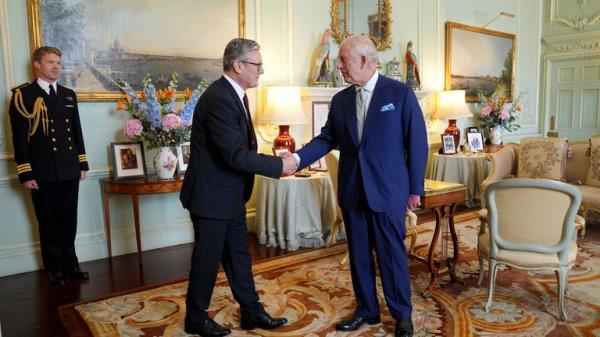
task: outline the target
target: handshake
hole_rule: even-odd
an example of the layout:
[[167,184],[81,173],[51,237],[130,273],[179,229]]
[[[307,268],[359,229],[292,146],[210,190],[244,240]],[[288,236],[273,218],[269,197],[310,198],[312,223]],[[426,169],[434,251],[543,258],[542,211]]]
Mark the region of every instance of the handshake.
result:
[[282,176],[286,176],[294,174],[297,171],[299,164],[294,155],[290,152],[286,152],[281,156],[283,163],[283,167]]

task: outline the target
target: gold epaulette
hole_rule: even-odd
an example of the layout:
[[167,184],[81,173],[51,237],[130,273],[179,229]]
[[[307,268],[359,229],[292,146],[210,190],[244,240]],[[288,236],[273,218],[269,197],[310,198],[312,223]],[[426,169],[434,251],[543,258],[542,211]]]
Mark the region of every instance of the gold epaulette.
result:
[[20,89],[25,87],[29,85],[31,83],[25,82],[27,83],[24,83],[20,85],[14,87],[10,89],[13,94],[14,94],[17,89]]
[[20,90],[22,86],[15,89],[14,94],[14,103],[17,110],[21,115],[28,120],[29,124],[29,130],[28,135],[31,136],[35,134],[39,125],[41,119],[43,131],[44,135],[48,135],[48,125],[49,121],[48,117],[47,108],[44,102],[42,96],[37,98],[34,103],[33,110],[31,113],[27,110],[23,101],[21,90]]

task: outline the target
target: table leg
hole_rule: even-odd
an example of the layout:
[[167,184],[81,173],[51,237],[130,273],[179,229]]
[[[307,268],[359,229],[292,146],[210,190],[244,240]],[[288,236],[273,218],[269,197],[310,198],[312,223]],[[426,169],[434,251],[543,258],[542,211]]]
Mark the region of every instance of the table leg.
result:
[[142,258],[141,242],[140,231],[139,207],[139,196],[136,194],[132,194],[132,202],[134,217],[135,230],[137,246],[137,250],[138,256],[139,264],[141,267],[143,263]]
[[103,206],[105,221],[105,230],[107,242],[107,246],[108,254],[109,258],[112,258],[112,254],[111,231],[110,217],[109,202],[109,194],[107,190],[104,186],[102,186],[102,190],[103,194],[102,198],[103,200]]
[[434,207],[433,210],[435,214],[436,218],[436,222],[434,231],[432,239],[430,245],[428,253],[427,262],[428,269],[431,275],[430,281],[426,289],[422,295],[427,296],[431,292],[435,285],[438,281],[439,269],[436,265],[436,262],[434,258],[435,249],[439,238],[442,225],[443,217],[443,213],[442,207]]
[[452,204],[450,207],[450,212],[448,216],[449,226],[452,239],[453,249],[453,258],[448,260],[448,267],[450,272],[451,282],[456,282],[463,283],[458,280],[456,274],[456,267],[459,261],[459,252],[460,254],[459,247],[458,238],[455,226],[454,217],[457,204]]

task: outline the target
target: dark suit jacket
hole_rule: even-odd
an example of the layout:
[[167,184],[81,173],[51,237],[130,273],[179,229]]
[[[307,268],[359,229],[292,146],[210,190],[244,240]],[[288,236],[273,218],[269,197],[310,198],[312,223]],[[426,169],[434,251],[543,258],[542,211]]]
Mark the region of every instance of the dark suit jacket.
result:
[[[57,84],[57,98],[55,104],[51,103],[48,95],[35,81],[14,88],[9,110],[10,119],[13,136],[13,143],[18,175],[21,182],[35,179],[39,181],[61,181],[80,178],[80,170],[88,170],[89,166],[87,160],[78,110],[77,98],[74,91]],[[44,130],[44,122],[41,118],[36,133],[30,136],[28,134],[32,120],[25,117],[18,111],[15,95],[19,90],[21,94],[24,108],[27,114],[33,113],[35,100],[42,98],[48,110],[48,118],[46,134]]]
[[353,209],[357,207],[359,195],[363,190],[370,209],[377,212],[383,212],[406,207],[408,194],[422,195],[424,187],[424,175],[428,154],[427,134],[423,116],[413,89],[406,85],[383,76],[379,75],[370,103],[361,142],[358,141],[356,109],[356,94],[354,85],[333,96],[327,121],[320,134],[298,152],[301,159],[300,169],[317,160],[334,148],[339,147],[340,153],[338,196],[342,208]]
[[192,125],[190,160],[180,194],[180,199],[184,207],[198,216],[220,219],[229,219],[240,214],[251,195],[254,182],[254,174],[259,174],[279,179],[283,166],[280,158],[259,154],[252,150],[250,128],[243,105],[232,86],[225,78],[221,77],[207,88],[196,105]]

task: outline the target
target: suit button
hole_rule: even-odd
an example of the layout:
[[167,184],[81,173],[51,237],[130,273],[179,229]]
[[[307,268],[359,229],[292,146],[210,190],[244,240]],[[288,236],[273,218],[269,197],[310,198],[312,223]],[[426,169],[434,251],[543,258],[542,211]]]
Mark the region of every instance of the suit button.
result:
[[70,137],[68,137],[68,140],[71,141],[73,139]]
[[56,142],[56,138],[52,138],[52,141],[55,142]]
[[51,121],[49,122],[54,123],[54,120],[52,119],[49,120]]
[[55,147],[52,149],[56,152],[58,149]]
[[70,132],[72,130],[69,128],[67,128],[67,131]]
[[69,146],[69,150],[72,150],[72,146]]
[[54,134],[55,130],[54,127],[53,129],[52,127],[51,132],[53,132]]
[[69,123],[69,118],[67,118],[66,117],[65,122]]

